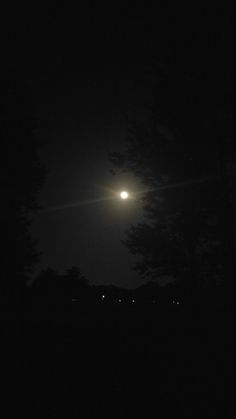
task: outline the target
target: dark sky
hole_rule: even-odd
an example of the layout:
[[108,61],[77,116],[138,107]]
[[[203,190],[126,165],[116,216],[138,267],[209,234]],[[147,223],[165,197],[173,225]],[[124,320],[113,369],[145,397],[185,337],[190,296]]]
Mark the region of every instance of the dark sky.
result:
[[[137,110],[142,106],[144,94],[139,86],[147,67],[147,60],[151,46],[151,27],[142,18],[142,14],[131,17],[111,11],[107,14],[84,9],[75,15],[58,15],[34,12],[34,25],[30,24],[28,42],[24,47],[25,56],[22,68],[27,72],[34,89],[34,102],[40,121],[40,135],[45,143],[41,151],[41,160],[49,170],[46,182],[41,191],[38,202],[46,208],[111,196],[108,188],[118,192],[121,188],[134,192],[140,189],[140,182],[130,174],[113,176],[109,172],[108,152],[122,148],[126,132],[123,113],[133,109]],[[110,283],[133,288],[143,281],[130,269],[135,261],[121,241],[124,237],[124,229],[141,218],[141,210],[137,202],[133,201],[122,202],[118,199],[84,205],[39,214],[33,222],[32,233],[38,240],[38,248],[42,253],[40,268],[49,266],[60,271],[77,264],[92,283]]]
[[[115,3],[105,10],[85,6],[76,11],[50,8],[44,9],[35,4],[26,13],[20,5],[15,14],[10,14],[8,20],[10,28],[6,45],[9,67],[11,63],[11,55],[17,58],[17,69],[31,85],[33,90],[33,106],[40,122],[39,132],[43,145],[41,151],[42,162],[49,170],[46,182],[39,196],[39,203],[46,208],[108,197],[108,188],[115,190],[125,189],[135,192],[141,188],[139,180],[127,175],[113,177],[109,171],[108,152],[123,148],[127,128],[124,121],[124,112],[141,112],[148,94],[148,74],[153,60],[178,68],[179,55],[188,62],[194,59],[197,66],[203,48],[193,49],[197,34],[203,37],[199,45],[205,45],[204,30],[210,34],[209,17],[202,20],[200,25],[194,11],[186,19],[174,13],[170,16],[142,8],[122,9]],[[131,270],[134,259],[120,242],[124,235],[124,229],[141,218],[141,211],[136,201],[109,200],[39,214],[34,220],[31,233],[38,239],[38,247],[42,254],[40,267],[50,266],[60,271],[77,264],[92,283],[112,283],[129,287],[137,286],[142,281]],[[206,54],[203,60],[208,59],[211,50],[206,48]]]

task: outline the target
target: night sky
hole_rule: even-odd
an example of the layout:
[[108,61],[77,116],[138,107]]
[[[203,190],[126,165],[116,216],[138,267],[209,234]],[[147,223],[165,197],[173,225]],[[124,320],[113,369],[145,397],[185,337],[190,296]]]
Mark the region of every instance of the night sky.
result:
[[[124,7],[113,1],[105,10],[99,1],[93,8],[88,2],[72,11],[69,4],[43,7],[35,0],[31,6],[18,2],[16,11],[9,1],[9,15],[0,14],[2,34],[1,64],[4,69],[4,93],[9,92],[2,117],[3,147],[1,173],[3,192],[1,235],[2,246],[0,298],[5,371],[3,367],[4,398],[8,417],[40,418],[85,417],[97,418],[208,417],[236,417],[234,391],[235,349],[233,334],[235,323],[235,219],[235,154],[227,156],[224,139],[233,151],[235,94],[231,86],[234,81],[234,16],[230,11],[223,16],[223,6],[198,9],[200,4],[192,2],[182,10],[178,1],[166,14],[150,9],[147,2]],[[144,143],[141,129],[133,167],[146,179],[146,186],[132,173],[113,173],[109,153],[125,150],[128,131],[127,114],[139,122],[145,116],[150,103],[154,109],[160,139],[165,141]],[[138,193],[146,190],[154,192],[146,201],[146,223],[154,221],[154,227],[140,231],[130,247],[135,252],[141,244],[150,259],[147,265],[157,276],[158,268],[175,276],[177,286],[160,288],[131,269],[139,260],[123,244],[126,229],[145,219]],[[28,215],[34,205],[34,192],[41,183],[41,171],[35,168],[34,147],[31,129],[35,117],[38,122],[36,132],[40,144],[39,155],[47,174],[38,195],[39,211],[32,213],[31,235],[36,241],[40,259],[31,279],[36,279],[35,286],[25,288],[34,254],[28,235]],[[75,281],[78,271],[72,269],[66,276],[38,275],[42,269],[52,268],[61,274],[76,265],[82,271],[77,286]],[[87,287],[84,275],[91,285],[113,285],[132,289],[148,283],[135,292]],[[21,107],[22,87],[26,86],[26,97],[30,96],[31,115],[23,101]],[[174,277],[154,278],[163,286]],[[128,190],[130,198],[123,201],[118,194]],[[16,83],[16,102],[10,105]],[[217,32],[222,20],[224,31]],[[15,385],[24,374],[21,386]],[[154,146],[146,154],[147,144]],[[232,167],[227,171],[227,158]],[[233,182],[228,191],[228,180]]]
[[110,190],[118,192],[124,188],[133,193],[141,189],[141,183],[130,174],[119,174],[114,177],[109,171],[111,164],[108,160],[108,152],[122,149],[127,130],[124,115],[128,110],[137,112],[141,109],[145,95],[140,82],[148,70],[150,54],[152,47],[152,32],[156,25],[150,25],[151,17],[146,22],[141,11],[135,15],[125,13],[120,13],[115,10],[106,13],[84,9],[75,15],[69,14],[33,11],[34,18],[29,26],[29,36],[24,32],[24,60],[20,60],[33,87],[34,104],[40,123],[39,132],[43,145],[40,153],[42,162],[50,172],[39,196],[39,204],[46,208],[76,203],[85,203],[80,206],[39,213],[33,221],[32,234],[38,241],[38,250],[42,252],[41,261],[37,269],[51,267],[61,272],[73,265],[79,266],[91,283],[110,283],[127,287],[136,287],[143,281],[131,268],[135,261],[121,241],[124,237],[124,229],[141,219],[142,214],[140,206],[137,201],[123,201],[116,199],[89,204],[83,202],[112,196]]
[[[121,8],[116,4],[105,10],[84,6],[76,11],[60,9],[44,9],[34,4],[26,19],[23,8],[10,18],[11,34],[8,38],[7,48],[15,48],[13,55],[18,57],[18,70],[32,87],[33,107],[39,121],[38,131],[42,145],[40,153],[42,162],[48,170],[47,179],[39,195],[39,204],[44,208],[68,206],[55,211],[41,212],[34,218],[31,230],[33,235],[38,241],[38,250],[42,252],[41,261],[37,269],[51,267],[61,272],[73,265],[79,266],[91,283],[110,283],[127,287],[136,287],[143,281],[131,268],[135,261],[121,241],[124,237],[124,229],[142,218],[141,206],[134,200],[123,201],[116,199],[81,205],[84,201],[101,200],[111,195],[110,190],[117,192],[125,188],[133,194],[142,188],[141,182],[130,174],[119,174],[114,177],[110,172],[111,166],[107,153],[123,149],[127,130],[124,115],[129,112],[141,115],[147,101],[150,85],[148,79],[153,61],[178,64],[176,49],[191,61],[193,33],[191,18],[195,20],[195,29],[199,30],[199,23],[194,11],[188,19],[160,14],[151,10]],[[69,206],[79,202],[80,206]],[[8,52],[8,58],[11,65],[11,57]],[[209,24],[206,17],[205,26]]]

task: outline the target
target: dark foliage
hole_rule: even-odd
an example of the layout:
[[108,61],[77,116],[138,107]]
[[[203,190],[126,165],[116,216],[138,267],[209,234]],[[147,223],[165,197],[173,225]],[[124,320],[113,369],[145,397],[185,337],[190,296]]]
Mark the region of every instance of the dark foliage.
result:
[[0,149],[0,160],[1,206],[0,210],[1,228],[1,295],[6,301],[20,298],[24,285],[38,258],[34,242],[29,233],[29,228],[32,214],[37,210],[36,198],[45,176],[45,171],[40,164],[38,154],[39,140],[37,136],[37,121],[32,109],[29,86],[14,72],[9,72],[6,76],[2,75],[0,88],[1,92],[0,129],[1,142]]
[[131,171],[141,179],[146,188],[141,199],[147,222],[131,227],[127,232],[126,244],[132,253],[143,255],[143,263],[139,263],[136,267],[144,276],[150,275],[156,277],[161,274],[170,274],[177,278],[189,277],[198,282],[202,280],[217,281],[223,278],[229,282],[233,276],[235,253],[235,156],[233,119],[234,107],[232,84],[234,71],[231,54],[233,27],[231,21],[223,17],[212,22],[211,33],[205,25],[199,29],[199,22],[193,21],[190,26],[184,21],[181,30],[175,32],[176,26],[172,26],[172,36],[175,46],[169,59],[164,56],[154,57],[149,86],[149,103],[144,104],[145,110],[142,114],[142,118],[133,116],[128,118],[129,131],[125,153],[112,153],[110,157],[114,166],[127,171]]
[[69,268],[64,275],[60,275],[53,269],[49,268],[40,272],[40,273],[34,281],[31,287],[30,292],[31,297],[41,305],[45,303],[52,304],[56,305],[62,303],[70,302],[74,299],[80,299],[85,300],[89,292],[89,287],[88,280],[80,272],[79,268],[75,267]]

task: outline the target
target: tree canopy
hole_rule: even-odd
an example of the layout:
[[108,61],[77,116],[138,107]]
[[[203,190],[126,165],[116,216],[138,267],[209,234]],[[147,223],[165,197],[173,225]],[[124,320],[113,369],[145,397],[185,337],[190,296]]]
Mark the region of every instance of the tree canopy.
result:
[[37,210],[37,194],[45,178],[45,170],[41,166],[38,153],[39,141],[37,134],[37,121],[32,109],[30,86],[15,72],[8,72],[1,80],[1,95],[0,128],[1,141],[0,152],[1,163],[0,168],[1,198],[1,247],[3,251],[1,261],[1,296],[6,299],[19,298],[23,286],[38,259],[34,240],[30,237],[29,228],[32,214]]
[[[132,116],[127,118],[128,132],[125,151],[121,153],[111,153],[110,158],[114,166],[127,171],[131,171],[141,179],[146,189],[141,198],[146,221],[130,228],[127,232],[126,244],[132,253],[142,255],[144,260],[135,267],[144,275],[157,276],[161,274],[170,274],[177,278],[192,277],[197,284],[200,279],[215,280],[229,277],[235,255],[235,220],[233,213],[235,206],[234,196],[235,184],[235,161],[233,135],[233,111],[232,90],[233,71],[230,50],[232,43],[230,36],[232,27],[223,19],[216,19],[210,34],[205,26],[201,31],[194,28],[185,27],[176,32],[175,44],[176,48],[168,60],[164,57],[154,57],[149,80],[149,98],[145,104],[141,117]],[[192,48],[187,55],[190,40],[187,37],[186,30],[192,35]],[[183,35],[189,40],[185,42],[180,42]]]

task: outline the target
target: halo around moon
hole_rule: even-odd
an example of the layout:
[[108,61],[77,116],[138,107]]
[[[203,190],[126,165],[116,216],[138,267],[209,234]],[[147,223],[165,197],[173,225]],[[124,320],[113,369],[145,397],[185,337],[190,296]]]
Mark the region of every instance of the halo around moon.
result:
[[129,196],[128,192],[126,191],[122,191],[120,194],[120,198],[124,200],[128,198]]

